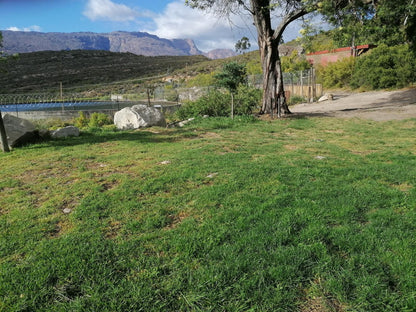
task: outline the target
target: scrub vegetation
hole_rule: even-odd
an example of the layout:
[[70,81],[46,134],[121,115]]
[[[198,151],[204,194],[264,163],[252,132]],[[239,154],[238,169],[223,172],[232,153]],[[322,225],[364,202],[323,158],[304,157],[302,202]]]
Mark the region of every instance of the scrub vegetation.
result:
[[197,119],[181,129],[154,128],[145,130],[121,132],[105,129],[83,132],[80,137],[55,140],[20,148],[0,156],[0,311],[414,311],[416,307],[416,150],[413,137],[416,120],[377,122],[354,119],[304,118],[263,121],[238,116],[233,120],[226,118]]

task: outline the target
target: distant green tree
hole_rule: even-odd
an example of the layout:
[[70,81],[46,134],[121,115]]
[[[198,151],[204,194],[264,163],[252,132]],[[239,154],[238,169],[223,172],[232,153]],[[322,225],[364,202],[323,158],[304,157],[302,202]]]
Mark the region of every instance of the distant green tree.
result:
[[235,45],[235,49],[237,53],[243,53],[248,50],[250,49],[251,45],[249,40],[250,39],[246,37],[242,37]]
[[245,65],[234,62],[229,62],[231,63],[226,63],[223,67],[221,72],[217,73],[214,77],[218,86],[226,88],[231,91],[235,91],[240,84],[245,84],[247,81],[247,76],[246,69]]
[[239,85],[247,83],[247,76],[246,69],[245,65],[240,64],[236,62],[231,62],[224,65],[222,71],[215,75],[216,83],[218,86],[226,88],[230,91],[231,99],[231,118],[235,117],[234,116],[234,95]]

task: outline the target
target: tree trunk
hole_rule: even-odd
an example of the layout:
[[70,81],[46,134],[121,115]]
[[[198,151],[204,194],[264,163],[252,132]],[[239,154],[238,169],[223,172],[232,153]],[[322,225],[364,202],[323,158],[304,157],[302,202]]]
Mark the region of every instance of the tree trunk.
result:
[[259,41],[263,74],[263,94],[262,107],[260,113],[263,114],[271,114],[272,116],[276,113],[279,118],[282,115],[291,113],[286,102],[283,80],[283,74],[281,68],[281,62],[278,50],[278,44],[273,43],[273,38],[266,38],[266,39],[259,37]]
[[255,23],[258,35],[258,41],[261,59],[263,76],[263,94],[261,114],[270,114],[272,117],[275,113],[279,118],[283,114],[291,114],[287,105],[284,91],[283,78],[281,67],[281,62],[278,49],[282,34],[284,29],[289,22],[286,20],[283,21],[281,26],[274,32],[271,25],[270,10],[265,8],[270,8],[270,0],[252,0],[251,3],[254,21]]

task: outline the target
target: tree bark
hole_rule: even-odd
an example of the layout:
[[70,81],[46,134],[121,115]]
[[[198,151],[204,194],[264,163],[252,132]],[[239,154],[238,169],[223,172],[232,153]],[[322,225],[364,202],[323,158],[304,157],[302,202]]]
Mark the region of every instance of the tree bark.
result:
[[263,94],[262,107],[260,113],[273,115],[276,113],[279,118],[283,115],[291,113],[288,107],[284,90],[283,75],[281,68],[281,60],[279,54],[279,45],[284,31],[291,22],[308,13],[305,8],[296,9],[286,14],[276,29],[272,30],[270,11],[270,0],[251,0],[252,13],[254,21],[258,34],[258,41],[261,59],[263,75]]

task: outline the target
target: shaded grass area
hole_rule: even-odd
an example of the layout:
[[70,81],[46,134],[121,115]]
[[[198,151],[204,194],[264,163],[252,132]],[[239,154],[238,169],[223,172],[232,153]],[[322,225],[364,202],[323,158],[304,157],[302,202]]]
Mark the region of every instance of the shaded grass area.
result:
[[152,129],[128,132],[91,132],[75,138],[28,146],[0,156],[0,311],[414,311],[416,307],[416,171],[415,120],[379,123],[366,121],[323,118],[293,119],[265,122],[242,119],[213,119],[197,121],[183,129]]

